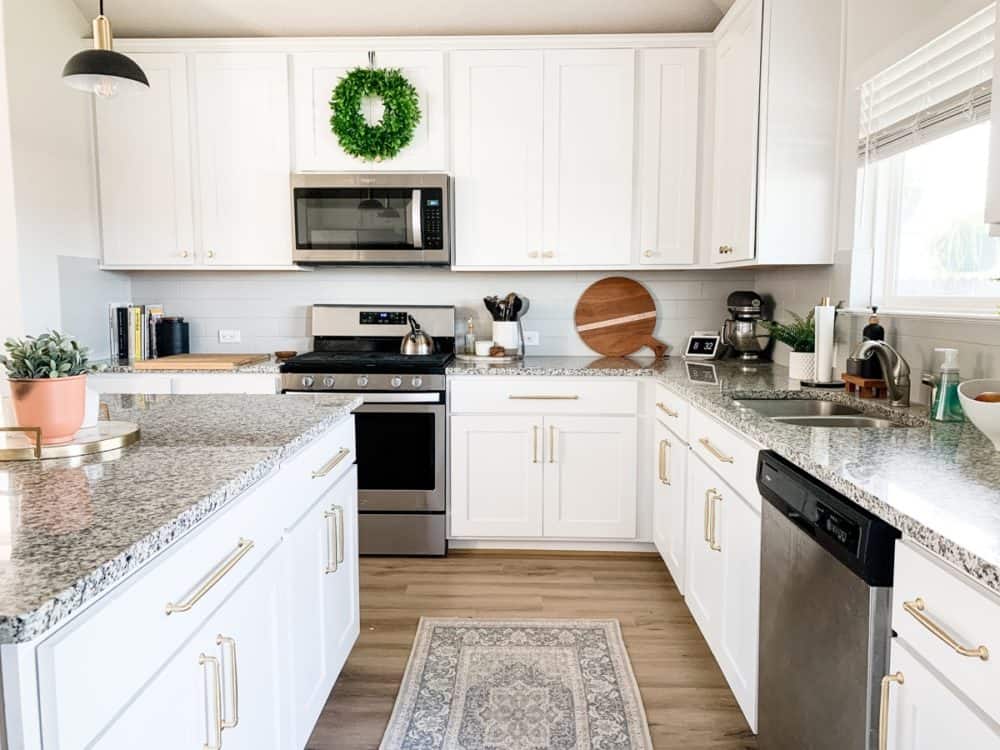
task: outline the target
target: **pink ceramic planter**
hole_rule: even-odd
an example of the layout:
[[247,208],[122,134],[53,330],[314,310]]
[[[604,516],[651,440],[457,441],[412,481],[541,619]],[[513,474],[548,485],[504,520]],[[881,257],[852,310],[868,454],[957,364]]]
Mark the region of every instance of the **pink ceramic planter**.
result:
[[42,444],[56,444],[68,442],[77,434],[84,420],[86,399],[86,374],[72,377],[31,379],[9,379],[12,406],[17,425],[23,427],[37,427],[42,430]]

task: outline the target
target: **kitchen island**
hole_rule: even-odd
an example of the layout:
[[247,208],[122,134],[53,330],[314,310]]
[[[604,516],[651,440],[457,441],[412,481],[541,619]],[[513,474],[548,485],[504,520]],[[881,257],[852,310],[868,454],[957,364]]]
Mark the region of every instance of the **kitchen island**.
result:
[[[142,434],[138,445],[86,458],[0,464],[0,486],[7,502],[4,554],[0,562],[0,634],[7,747],[15,748],[142,747],[163,748],[217,744],[223,732],[242,746],[302,746],[358,632],[356,490],[352,412],[360,400],[330,396],[122,396],[104,396],[112,419],[138,422]],[[172,706],[169,723],[161,720],[164,705]]]

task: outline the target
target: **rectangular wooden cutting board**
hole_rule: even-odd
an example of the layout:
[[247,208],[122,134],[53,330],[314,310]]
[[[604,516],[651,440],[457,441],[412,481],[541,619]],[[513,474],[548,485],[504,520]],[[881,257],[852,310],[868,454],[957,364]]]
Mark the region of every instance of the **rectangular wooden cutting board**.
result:
[[267,361],[270,356],[266,354],[180,354],[148,360],[135,361],[133,369],[139,371],[192,370],[192,371],[233,370],[243,366]]

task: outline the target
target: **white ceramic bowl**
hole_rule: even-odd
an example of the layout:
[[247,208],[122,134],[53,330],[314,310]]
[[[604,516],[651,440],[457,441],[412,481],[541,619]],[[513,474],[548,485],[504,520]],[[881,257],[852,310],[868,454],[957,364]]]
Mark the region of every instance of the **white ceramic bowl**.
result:
[[1000,452],[1000,403],[975,401],[975,396],[985,392],[1000,392],[1000,380],[981,379],[966,381],[959,386],[959,395],[962,408],[970,421],[991,440],[996,450]]

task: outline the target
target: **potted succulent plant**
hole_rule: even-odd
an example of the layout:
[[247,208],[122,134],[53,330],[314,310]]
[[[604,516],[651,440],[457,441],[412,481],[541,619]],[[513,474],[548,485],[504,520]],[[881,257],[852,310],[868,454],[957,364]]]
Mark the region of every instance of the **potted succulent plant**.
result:
[[0,363],[6,371],[10,387],[11,402],[18,427],[38,427],[42,432],[41,440],[45,445],[69,442],[79,430],[84,420],[86,401],[86,374],[96,369],[88,363],[88,350],[70,336],[53,331],[36,337],[28,336],[22,339],[9,339],[3,344],[7,354],[0,354]]
[[805,317],[791,311],[787,311],[792,318],[792,322],[785,324],[774,321],[762,321],[762,325],[768,329],[773,339],[789,346],[792,350],[789,354],[789,377],[798,380],[812,380],[815,376],[815,334],[814,313],[812,309]]

